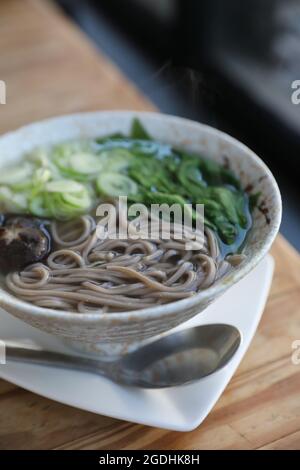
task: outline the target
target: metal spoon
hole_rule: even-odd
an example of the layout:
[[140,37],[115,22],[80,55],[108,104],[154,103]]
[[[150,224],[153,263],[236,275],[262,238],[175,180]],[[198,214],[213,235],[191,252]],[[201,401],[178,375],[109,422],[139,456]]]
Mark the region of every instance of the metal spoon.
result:
[[95,373],[110,379],[115,382],[120,384],[145,388],[161,388],[182,385],[196,381],[217,371],[228,363],[239,347],[241,340],[240,332],[234,326],[219,324],[213,324],[190,328],[165,336],[131,352],[114,362],[104,362],[96,359],[62,354],[22,346],[14,347],[7,345],[6,350],[6,361],[16,361],[83,371]]

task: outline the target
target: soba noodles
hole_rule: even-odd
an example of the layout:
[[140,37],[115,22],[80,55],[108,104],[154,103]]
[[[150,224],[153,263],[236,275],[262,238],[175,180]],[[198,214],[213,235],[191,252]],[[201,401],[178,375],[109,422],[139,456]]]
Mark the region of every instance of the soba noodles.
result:
[[[58,224],[54,221],[51,228],[55,249],[44,263],[33,264],[20,272],[8,273],[6,280],[8,289],[21,298],[38,306],[79,312],[102,311],[126,311],[144,308],[189,297],[197,292],[210,286],[232,268],[230,255],[226,260],[222,259],[216,238],[212,230],[205,228],[205,243],[201,250],[185,250],[185,244],[189,238],[164,240],[113,240],[109,239],[99,240],[96,235],[94,219],[90,216],[82,216],[79,220],[64,224],[58,230]],[[233,264],[243,261],[244,255],[234,255]]]

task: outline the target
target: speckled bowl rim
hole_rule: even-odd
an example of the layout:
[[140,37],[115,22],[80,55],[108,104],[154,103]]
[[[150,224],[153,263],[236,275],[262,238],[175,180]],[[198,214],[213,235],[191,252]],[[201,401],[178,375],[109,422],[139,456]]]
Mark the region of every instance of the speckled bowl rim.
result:
[[144,320],[148,318],[164,317],[195,306],[201,302],[210,301],[217,297],[248,274],[264,257],[268,252],[279,230],[282,214],[282,204],[280,192],[274,176],[264,162],[248,147],[226,133],[207,125],[192,120],[163,113],[126,110],[102,110],[100,111],[66,114],[37,121],[0,136],[0,138],[12,136],[16,133],[25,129],[30,131],[30,127],[40,123],[50,123],[68,118],[79,119],[83,117],[94,117],[104,114],[111,120],[116,116],[146,118],[150,116],[154,119],[166,119],[170,125],[185,125],[192,126],[198,129],[202,129],[211,134],[213,138],[220,138],[247,153],[247,158],[251,158],[266,176],[273,190],[274,202],[278,208],[274,218],[270,221],[268,234],[257,252],[238,270],[231,273],[229,282],[222,284],[216,284],[196,294],[192,297],[176,301],[163,305],[136,310],[105,313],[77,313],[35,306],[19,299],[0,287],[0,305],[5,309],[6,305],[12,308],[16,307],[24,312],[37,317],[46,317],[52,320],[67,320],[79,324],[90,322],[95,322],[108,319],[122,321],[138,319]]

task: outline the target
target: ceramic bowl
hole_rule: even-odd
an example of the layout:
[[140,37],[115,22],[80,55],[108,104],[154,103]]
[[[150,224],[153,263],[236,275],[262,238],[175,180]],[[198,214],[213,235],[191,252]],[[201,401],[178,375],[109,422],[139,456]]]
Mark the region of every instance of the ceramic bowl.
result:
[[211,127],[185,119],[157,113],[122,111],[101,111],[97,112],[77,114],[48,119],[23,127],[0,138],[0,167],[18,159],[25,153],[40,145],[53,144],[70,139],[100,136],[116,132],[128,133],[133,116],[138,117],[154,139],[209,157],[219,163],[228,165],[240,180],[244,188],[261,193],[261,209],[256,208],[253,214],[254,222],[245,250],[247,258],[240,266],[209,288],[189,298],[164,305],[140,310],[117,313],[96,313],[80,314],[41,308],[20,300],[6,291],[2,284],[0,291],[0,305],[3,309],[27,323],[39,329],[65,339],[72,345],[86,352],[96,352],[104,357],[113,358],[134,347],[141,342],[160,334],[184,322],[203,310],[219,296],[249,273],[269,251],[279,229],[281,218],[281,198],[277,184],[269,169],[250,149],[235,139]]

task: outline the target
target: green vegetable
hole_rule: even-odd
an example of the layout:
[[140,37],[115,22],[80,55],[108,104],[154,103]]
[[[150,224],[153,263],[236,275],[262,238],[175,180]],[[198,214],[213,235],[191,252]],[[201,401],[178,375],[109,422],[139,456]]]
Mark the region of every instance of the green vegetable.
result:
[[42,168],[37,168],[33,174],[30,183],[27,187],[27,192],[29,200],[32,200],[39,192],[43,190],[45,183],[46,183],[50,180],[52,175],[50,170],[48,168],[44,168],[40,167]]
[[76,179],[81,181],[85,181],[91,178],[96,177],[98,173],[102,170],[103,164],[100,159],[100,158],[93,154],[86,152],[78,152],[70,155],[60,156],[55,155],[53,160],[57,167],[60,171],[62,175]]
[[139,120],[140,119],[134,118],[132,122],[130,134],[130,138],[134,139],[151,140],[151,138]]
[[225,168],[221,165],[212,160],[204,158],[199,159],[199,167],[202,173],[203,178],[207,183],[209,185],[217,186],[226,184],[231,185],[237,189],[240,189],[240,184],[236,177],[235,177],[231,171]]
[[194,200],[201,196],[203,192],[203,188],[207,185],[203,180],[201,172],[199,169],[199,159],[192,159],[184,158],[179,167],[177,176],[181,184],[184,189],[184,193]]
[[22,163],[24,164],[19,164],[5,168],[2,168],[0,174],[0,185],[3,184],[10,186],[11,185],[16,185],[23,184],[30,176],[33,170],[32,166],[27,162]]
[[237,236],[239,229],[247,229],[248,225],[248,219],[246,211],[247,202],[243,193],[224,187],[212,187],[208,186],[199,191],[197,201],[192,201],[200,204],[204,204],[205,221],[207,225],[210,224],[219,235],[222,241],[227,244],[233,244],[233,238]]
[[103,144],[108,143],[115,140],[121,140],[127,138],[121,133],[115,133],[113,134],[107,135],[103,137],[100,137],[95,140],[96,144]]
[[98,172],[102,169],[102,165],[95,153],[92,142],[84,140],[80,141],[68,142],[55,146],[50,155],[51,164],[56,167],[60,175],[81,181],[85,181],[91,178],[96,177]]
[[91,198],[87,189],[83,187],[83,189],[77,192],[73,191],[64,193],[60,191],[56,192],[53,191],[49,192],[45,192],[40,195],[44,198],[43,206],[50,215],[55,218],[64,220],[65,219],[69,219],[85,213],[89,212],[91,208]]
[[51,176],[51,171],[47,168],[37,168],[33,174],[32,177],[32,183],[33,187],[39,186],[44,184],[48,181],[49,181],[52,175]]
[[170,194],[158,192],[145,192],[143,198],[143,199],[145,203],[154,204],[165,204],[169,205],[178,204],[183,207],[187,202],[184,198],[179,195],[175,194]]
[[101,171],[103,167],[101,160],[94,155],[89,153],[76,153],[70,157],[69,161],[70,169],[79,175],[93,175]]
[[51,212],[49,208],[45,207],[45,197],[42,195],[37,195],[29,201],[29,210],[32,215],[39,217],[50,217],[52,216]]
[[242,194],[237,192],[232,191],[227,188],[221,187],[209,187],[206,191],[209,198],[219,204],[220,208],[230,223],[234,224],[238,224],[245,229],[245,224],[247,223],[244,219],[241,210],[241,203],[244,204],[244,199]]
[[223,242],[229,245],[233,244],[237,235],[237,227],[232,223],[228,219],[222,210],[221,205],[217,202],[210,199],[204,199],[198,203],[204,204],[204,211],[205,221],[206,225],[209,220],[209,226],[218,233],[220,237]]
[[9,188],[3,185],[0,189],[0,207],[1,211],[5,212],[18,213],[22,213],[26,212],[27,208],[27,198],[25,194],[21,193],[15,193]]
[[117,148],[113,149],[104,151],[99,154],[99,160],[102,164],[104,168],[104,171],[117,172],[125,170],[130,166],[134,159],[134,156],[128,150],[121,148]]
[[84,191],[85,189],[84,185],[81,184],[75,181],[70,180],[66,179],[60,179],[62,180],[52,181],[46,184],[45,189],[46,192],[67,193],[78,193]]
[[129,176],[147,190],[172,193],[177,191],[176,186],[172,180],[172,178],[170,174],[162,162],[153,158],[145,157],[140,157],[135,160],[130,167],[128,172]]
[[125,175],[119,173],[108,172],[100,174],[96,182],[96,186],[98,191],[100,195],[111,197],[126,196],[131,194],[133,195],[138,192],[138,186],[132,179]]
[[236,188],[240,185],[235,182],[235,178],[231,173],[229,179],[228,172],[214,162],[197,157],[195,157],[184,154],[177,172],[177,178],[180,183],[180,191],[183,196],[189,199],[195,204],[204,204],[205,218],[205,223],[218,233],[222,241],[227,244],[232,244],[239,233],[240,229],[246,229],[248,225],[248,218],[246,213],[247,203],[244,193]]
[[32,214],[41,217],[51,217],[59,219],[69,219],[89,211],[91,207],[92,201],[87,187],[73,180],[59,180],[48,182],[39,193],[32,196],[29,202],[29,209]]

